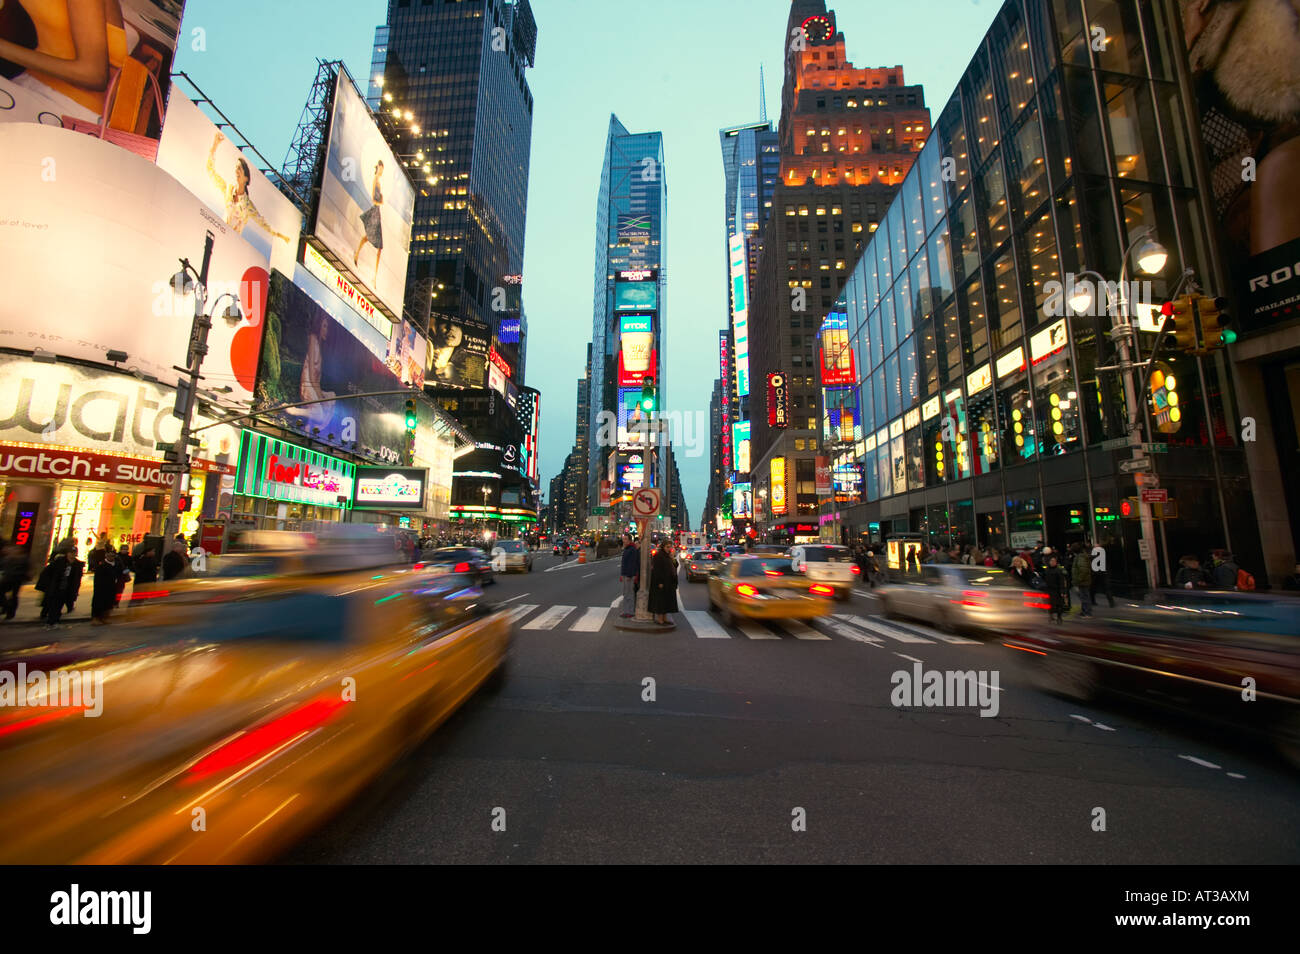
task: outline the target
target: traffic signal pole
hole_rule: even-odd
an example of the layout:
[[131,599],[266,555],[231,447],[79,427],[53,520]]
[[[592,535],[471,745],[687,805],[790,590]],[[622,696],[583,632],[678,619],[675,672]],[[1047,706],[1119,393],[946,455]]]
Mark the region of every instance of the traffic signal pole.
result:
[[[1117,307],[1112,314],[1111,336],[1117,347],[1120,373],[1123,383],[1127,413],[1127,429],[1132,461],[1146,461],[1148,457],[1143,443],[1142,422],[1145,415],[1140,409],[1133,373],[1139,367],[1132,362],[1131,343],[1133,329],[1128,313],[1128,302],[1124,282],[1120,282]],[[1147,550],[1143,559],[1149,588],[1154,591],[1159,585],[1159,575],[1155,549],[1155,524],[1150,504],[1144,501],[1139,487],[1138,501],[1142,540],[1140,546]],[[1154,473],[1153,463],[1143,465],[1135,463],[1134,473]]]

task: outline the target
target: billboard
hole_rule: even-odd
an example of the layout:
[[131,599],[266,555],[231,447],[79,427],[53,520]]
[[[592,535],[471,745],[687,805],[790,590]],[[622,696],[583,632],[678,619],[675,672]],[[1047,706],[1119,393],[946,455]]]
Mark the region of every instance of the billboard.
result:
[[649,241],[651,236],[651,215],[647,213],[635,213],[629,214],[619,213],[616,217],[617,236],[620,243],[633,242],[643,243]]
[[731,285],[732,328],[734,340],[735,358],[736,392],[742,399],[750,393],[749,378],[748,335],[747,280],[744,236],[737,234],[729,236],[729,258]]
[[788,512],[786,485],[787,470],[785,457],[774,457],[770,462],[770,474],[771,488],[770,492],[771,506],[771,512],[775,515],[782,515]]
[[842,319],[833,323],[829,321],[820,330],[821,346],[821,366],[822,382],[825,387],[856,384],[856,374],[853,350],[850,345],[846,321]]
[[815,486],[817,495],[822,498],[830,496],[832,491],[832,484],[830,464],[829,459],[824,456],[816,456],[815,461]]
[[[157,147],[161,120],[155,88],[165,103],[170,85],[170,75],[183,8],[182,0],[119,0],[113,3],[34,2],[27,0],[0,3],[0,122],[39,123],[56,127],[93,126],[97,137],[105,106],[109,107],[109,136],[118,131],[135,142],[128,147],[150,157]],[[117,77],[110,103],[109,85]]]
[[357,92],[346,70],[340,69],[334,96],[328,148],[313,233],[334,256],[354,281],[397,316],[402,314],[415,191],[411,183],[374,121],[369,108]]
[[225,223],[269,260],[270,266],[292,277],[296,261],[302,224],[301,212],[261,172],[254,168],[244,156],[180,89],[175,89],[168,102],[167,115],[157,155],[157,163],[224,219]]
[[732,514],[733,518],[751,518],[753,514],[752,484],[748,482],[738,483],[733,486],[733,497]]
[[748,474],[750,470],[750,448],[751,426],[750,421],[737,421],[732,423],[733,469],[741,474]]
[[619,282],[614,285],[614,306],[616,311],[654,311],[657,307],[657,283],[653,281],[644,282]]
[[354,489],[355,465],[292,443],[277,440],[249,430],[242,430],[235,486],[235,494],[340,509],[350,509]]
[[[244,318],[232,321],[213,319],[203,369],[205,387],[231,387],[231,400],[248,400],[254,388],[268,280],[267,260],[180,183],[150,161],[91,136],[39,124],[0,122],[0,258],[6,278],[21,279],[21,290],[0,296],[0,346],[29,351],[39,347],[59,355],[104,363],[109,349],[128,353],[123,366],[171,383],[179,377],[173,366],[186,362],[195,304],[193,295],[176,295],[171,282],[183,256],[199,267],[209,234],[213,242],[208,281],[210,306],[223,294],[238,298]],[[42,170],[58,169],[53,179],[42,179]]]
[[426,383],[466,388],[480,388],[488,385],[488,356],[491,345],[491,328],[485,323],[470,319],[455,319],[436,315],[431,317]]
[[654,378],[657,358],[652,315],[629,315],[620,316],[619,387],[640,387],[646,378]]
[[424,382],[427,359],[427,341],[408,320],[404,319],[400,322],[393,323],[385,359],[385,363],[389,370],[401,380],[402,384],[422,389]]
[[1293,318],[1300,295],[1300,217],[1295,214],[1294,184],[1298,76],[1296,66],[1300,61],[1300,32],[1293,3],[1199,4],[1200,11],[1183,34],[1195,87],[1194,108],[1205,147],[1215,220],[1218,224],[1228,272],[1241,308],[1240,327],[1248,333]]
[[378,358],[303,291],[277,272],[272,275],[267,308],[267,324],[257,382],[256,401],[262,408],[313,400],[309,405],[262,414],[286,427],[311,433],[315,440],[341,448],[354,447],[359,452],[393,464],[401,461],[405,447],[404,399],[400,394],[352,399],[348,394],[401,389],[401,382]]
[[355,474],[355,491],[353,507],[360,510],[423,510],[429,471],[423,468],[377,467],[357,466]]
[[789,402],[788,385],[786,375],[781,372],[768,373],[767,382],[768,423],[770,427],[777,427],[784,428],[789,426]]

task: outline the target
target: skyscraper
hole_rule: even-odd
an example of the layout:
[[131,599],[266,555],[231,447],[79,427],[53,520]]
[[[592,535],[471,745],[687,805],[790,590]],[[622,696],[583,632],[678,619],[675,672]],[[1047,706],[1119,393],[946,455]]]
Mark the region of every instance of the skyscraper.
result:
[[[819,361],[837,361],[839,356],[823,347],[818,332],[854,265],[928,136],[931,124],[920,86],[905,86],[902,67],[856,68],[847,59],[845,42],[823,0],[794,0],[786,27],[786,58],[780,122],[780,176],[765,225],[746,245],[758,244],[755,279],[749,293],[750,431],[756,518],[778,537],[790,538],[794,524],[808,526],[818,511],[815,470],[820,420]],[[781,414],[773,414],[770,383],[772,374],[781,374],[777,391]]]
[[537,28],[528,0],[461,0],[455,3],[412,3],[408,0],[389,0],[387,24],[376,31],[374,62],[382,65],[382,77],[370,76],[370,99],[382,110],[410,110],[420,132],[406,132],[400,151],[413,163],[418,192],[414,212],[406,297],[417,320],[429,309],[436,314],[484,321],[495,331],[501,317],[519,315],[533,106],[525,71],[535,63]]
[[632,133],[611,114],[598,196],[596,219],[588,474],[588,501],[600,501],[600,481],[609,479],[614,499],[644,484],[667,488],[668,454],[654,452],[627,429],[646,416],[636,409],[647,386],[657,389],[657,408],[664,407],[668,384],[662,358],[666,351],[666,319],[665,222],[667,199],[662,133]]

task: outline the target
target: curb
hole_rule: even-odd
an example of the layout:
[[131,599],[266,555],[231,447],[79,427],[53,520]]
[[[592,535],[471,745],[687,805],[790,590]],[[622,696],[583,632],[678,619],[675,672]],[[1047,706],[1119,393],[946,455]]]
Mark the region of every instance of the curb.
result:
[[671,622],[666,625],[662,625],[649,621],[628,620],[614,623],[614,628],[625,631],[640,632],[667,632],[676,630],[676,624]]

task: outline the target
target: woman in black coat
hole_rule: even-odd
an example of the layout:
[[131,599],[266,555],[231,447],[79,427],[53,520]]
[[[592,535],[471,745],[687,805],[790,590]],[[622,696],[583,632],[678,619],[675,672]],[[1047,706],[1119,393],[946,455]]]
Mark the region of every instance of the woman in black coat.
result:
[[650,585],[648,596],[648,609],[655,617],[655,621],[663,625],[668,625],[667,614],[678,612],[676,592],[678,583],[677,565],[667,550],[667,540],[660,543],[651,560]]
[[126,574],[126,569],[110,544],[104,551],[101,559],[94,570],[91,612],[94,623],[101,625],[106,624],[108,615],[116,605],[119,597],[119,586]]

